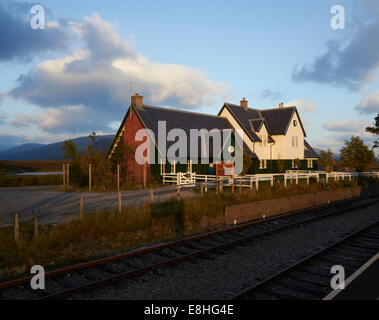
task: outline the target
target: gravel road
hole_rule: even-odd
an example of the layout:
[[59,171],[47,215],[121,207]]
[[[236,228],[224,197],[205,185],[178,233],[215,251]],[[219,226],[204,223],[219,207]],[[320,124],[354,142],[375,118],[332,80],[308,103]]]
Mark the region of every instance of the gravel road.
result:
[[[63,192],[57,190],[59,186],[34,186],[30,187],[20,187],[0,188],[0,227],[13,224],[14,214],[19,213],[21,222],[32,218],[34,209],[39,209],[39,222],[44,224],[53,224],[68,220],[73,218],[78,217],[80,197],[84,199],[84,210],[91,212],[101,211],[105,209],[117,209],[117,192]],[[149,190],[139,190],[137,191],[125,191],[121,193],[123,206],[126,204],[128,206],[150,201],[150,195]],[[171,186],[154,188],[155,197],[154,201],[164,201],[176,195],[176,188]],[[188,197],[194,194],[189,191],[185,191],[181,193],[183,197]]]

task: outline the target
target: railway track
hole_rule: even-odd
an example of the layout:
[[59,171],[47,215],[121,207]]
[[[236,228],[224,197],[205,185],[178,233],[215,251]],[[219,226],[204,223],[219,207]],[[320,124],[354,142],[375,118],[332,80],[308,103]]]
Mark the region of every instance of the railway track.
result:
[[308,256],[277,273],[257,283],[233,296],[230,300],[297,300],[301,299],[308,300],[319,300],[324,298],[332,291],[331,284],[332,277],[331,268],[336,265],[343,266],[346,274],[346,279],[379,252],[379,219],[372,224],[363,228]]
[[292,228],[303,226],[321,219],[325,219],[329,217],[369,206],[379,202],[378,197],[369,197],[342,201],[331,204],[286,214],[261,221],[257,221],[216,231],[209,232],[186,238],[132,251],[122,254],[64,268],[46,273],[46,289],[35,291],[30,288],[30,276],[0,284],[0,299],[29,299],[38,300],[70,298],[75,299],[76,295],[97,288],[114,284],[123,279],[136,279],[149,272],[158,273],[161,268],[173,265],[196,258],[209,258],[211,253],[222,254],[225,249],[248,242],[254,239]]

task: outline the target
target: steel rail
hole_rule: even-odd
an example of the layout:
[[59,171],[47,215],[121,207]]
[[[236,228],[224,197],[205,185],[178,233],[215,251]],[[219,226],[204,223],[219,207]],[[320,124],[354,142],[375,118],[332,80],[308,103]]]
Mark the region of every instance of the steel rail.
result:
[[99,280],[51,294],[42,297],[36,300],[46,300],[59,298],[74,293],[78,293],[87,291],[91,289],[114,283],[114,282],[135,277],[139,275],[165,267],[189,260],[212,252],[221,250],[230,247],[236,246],[244,242],[259,238],[275,233],[297,226],[323,219],[337,214],[341,214],[353,210],[368,206],[379,201],[378,200],[355,206],[354,207],[344,208],[337,211],[322,215],[301,220],[267,230],[251,235],[242,237],[238,239],[228,241],[224,243],[210,246],[209,248],[198,250],[192,253],[182,255],[178,257],[170,258],[162,262],[152,264],[148,266],[125,272],[110,276],[104,279]]
[[229,299],[230,300],[239,300],[254,293],[254,292],[259,290],[266,285],[274,281],[279,279],[284,276],[291,271],[295,270],[299,267],[309,262],[313,259],[318,257],[330,250],[338,246],[360,234],[370,229],[379,225],[379,219],[373,223],[358,230],[350,234],[328,246],[302,259],[288,267],[272,275],[252,286],[240,292]]

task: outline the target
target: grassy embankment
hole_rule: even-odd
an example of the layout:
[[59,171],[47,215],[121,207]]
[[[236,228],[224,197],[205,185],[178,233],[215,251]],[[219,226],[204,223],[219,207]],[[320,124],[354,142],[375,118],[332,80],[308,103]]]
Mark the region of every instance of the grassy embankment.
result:
[[[224,206],[311,192],[326,190],[333,190],[344,187],[348,187],[357,183],[344,181],[345,182],[331,182],[327,185],[312,183],[309,187],[305,184],[283,186],[278,184],[272,187],[263,184],[258,192],[245,190],[240,194],[237,187],[233,195],[229,189],[225,189],[223,195],[216,195],[213,190],[203,196],[179,201],[175,199],[162,203],[132,208],[125,210],[120,214],[111,211],[100,213],[85,214],[84,221],[77,220],[52,226],[41,226],[38,240],[33,240],[33,228],[31,223],[23,223],[20,228],[21,236],[19,243],[15,244],[13,236],[13,228],[0,228],[0,278],[7,277],[28,272],[31,266],[37,264],[42,265],[49,269],[133,248],[147,244],[176,238],[185,235],[218,228],[223,226]],[[370,184],[379,184],[379,180],[370,179]],[[364,183],[368,183],[367,179]]]

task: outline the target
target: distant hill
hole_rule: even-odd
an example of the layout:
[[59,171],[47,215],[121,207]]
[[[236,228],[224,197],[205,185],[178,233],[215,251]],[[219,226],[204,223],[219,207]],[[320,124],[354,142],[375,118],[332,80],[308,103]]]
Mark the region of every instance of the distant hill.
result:
[[[65,141],[61,141],[56,143],[44,145],[38,144],[27,144],[21,145],[17,147],[9,149],[5,151],[0,151],[0,160],[26,161],[41,160],[61,160],[64,158],[64,154],[61,148],[64,142]],[[104,152],[107,152],[113,140],[114,135],[105,135],[103,136],[99,136],[96,138],[96,142],[95,146]],[[80,138],[71,139],[76,145],[79,151],[84,151],[91,142],[91,139],[88,137],[78,137]]]
[[2,154],[7,154],[21,152],[32,150],[46,145],[42,144],[34,143],[26,143],[19,146],[13,147],[5,150],[1,150],[0,152],[0,156]]

